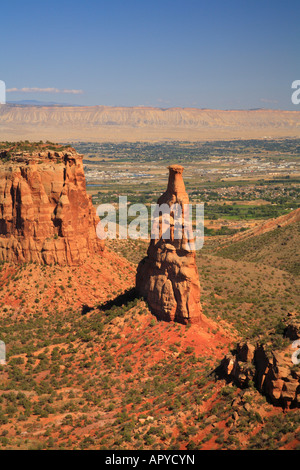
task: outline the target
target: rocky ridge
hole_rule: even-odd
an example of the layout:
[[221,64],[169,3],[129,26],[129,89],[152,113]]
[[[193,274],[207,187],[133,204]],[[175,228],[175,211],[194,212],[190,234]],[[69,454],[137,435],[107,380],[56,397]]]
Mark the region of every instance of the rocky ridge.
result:
[[45,139],[65,141],[77,141],[80,134],[80,140],[97,141],[95,142],[153,141],[169,139],[174,140],[187,140],[194,141],[249,138],[299,137],[300,115],[299,111],[291,111],[260,109],[250,110],[222,110],[174,107],[166,108],[139,106],[132,107],[86,106],[31,106],[7,104],[0,107],[0,140],[29,139]]
[[232,238],[233,242],[242,240],[246,239],[263,234],[278,228],[284,227],[288,225],[296,223],[300,221],[300,208],[294,210],[289,213],[270,220],[264,221],[244,232],[235,234]]

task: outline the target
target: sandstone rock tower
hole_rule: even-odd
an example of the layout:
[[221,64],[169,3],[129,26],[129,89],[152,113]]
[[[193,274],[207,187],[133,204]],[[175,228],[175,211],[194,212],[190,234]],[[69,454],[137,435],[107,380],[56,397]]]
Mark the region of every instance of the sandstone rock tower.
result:
[[34,151],[29,153],[4,151],[0,152],[0,261],[8,261],[20,263],[32,261],[45,264],[80,264],[90,253],[101,253],[104,247],[103,242],[97,238],[95,229],[97,221],[96,214],[91,199],[87,194],[82,158],[73,148],[62,149],[58,147],[59,151],[52,150]]
[[[151,239],[146,258],[141,261],[137,269],[136,282],[137,291],[145,297],[151,310],[159,319],[167,321],[176,321],[184,324],[200,322],[202,313],[200,301],[200,286],[197,268],[195,261],[195,252],[188,249],[187,240],[184,236],[180,239],[174,239],[174,219],[171,212],[169,238],[165,238],[161,230],[159,239]],[[183,166],[173,165],[169,167],[169,178],[167,190],[158,200],[158,205],[167,204],[170,208],[174,204],[179,204],[184,214],[184,205],[189,203],[182,176]]]

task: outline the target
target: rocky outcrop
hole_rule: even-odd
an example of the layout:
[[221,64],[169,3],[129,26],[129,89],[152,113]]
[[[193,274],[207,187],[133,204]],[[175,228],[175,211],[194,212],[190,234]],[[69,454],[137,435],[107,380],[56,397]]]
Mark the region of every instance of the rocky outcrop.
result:
[[[188,244],[192,241],[185,236],[182,226],[182,239],[174,237],[175,223],[175,214],[171,211],[169,234],[164,228],[162,218],[157,218],[159,227],[159,237],[151,239],[146,258],[139,263],[136,278],[136,289],[146,298],[152,312],[161,320],[170,321],[176,321],[184,324],[191,323],[196,323],[201,320],[200,287],[198,273],[195,261],[195,253]],[[169,166],[169,178],[167,191],[158,199],[158,205],[165,204],[171,208],[175,204],[181,207],[184,218],[184,204],[188,204],[189,200],[185,188],[182,176],[183,167],[177,165]]]
[[226,375],[231,380],[241,387],[248,387],[252,382],[256,386],[258,390],[266,395],[272,403],[288,408],[300,406],[300,366],[293,365],[292,359],[292,355],[296,351],[290,346],[282,351],[278,351],[267,353],[264,347],[261,345],[254,346],[247,342],[238,344],[235,353],[226,355],[221,364],[221,369]]
[[40,263],[77,264],[83,262],[88,255],[94,253],[101,253],[104,243],[97,238],[95,229],[97,221],[96,213],[90,197],[86,192],[86,184],[81,155],[71,148],[52,150],[46,148],[41,151],[28,153],[24,152],[11,152],[7,150],[0,152],[0,261],[23,262],[31,261]]

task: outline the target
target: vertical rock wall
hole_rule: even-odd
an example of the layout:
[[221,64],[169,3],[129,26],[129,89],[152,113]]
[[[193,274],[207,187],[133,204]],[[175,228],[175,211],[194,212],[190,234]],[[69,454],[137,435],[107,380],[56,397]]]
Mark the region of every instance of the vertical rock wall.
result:
[[0,156],[0,261],[23,262],[34,261],[40,263],[77,264],[83,262],[89,254],[101,253],[105,245],[96,237],[96,229],[97,218],[91,199],[87,194],[82,158],[73,148],[62,151],[45,151],[30,155],[22,153],[16,154],[5,163],[5,151]]

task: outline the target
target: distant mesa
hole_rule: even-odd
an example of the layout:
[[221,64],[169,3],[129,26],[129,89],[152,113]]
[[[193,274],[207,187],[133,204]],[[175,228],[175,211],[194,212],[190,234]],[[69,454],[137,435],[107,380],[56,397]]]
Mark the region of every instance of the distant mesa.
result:
[[63,142],[87,141],[102,142],[149,141],[153,142],[169,140],[180,141],[184,140],[193,141],[247,139],[284,138],[299,138],[300,111],[290,111],[263,109],[249,110],[229,110],[186,108],[175,107],[171,108],[159,108],[143,106],[124,107],[120,106],[79,106],[41,102],[18,103],[8,103],[0,107],[0,140],[5,140],[36,139],[52,140]]
[[71,147],[36,145],[38,146],[12,144],[10,147],[0,150],[0,261],[7,261],[19,263],[28,262],[37,262],[43,264],[78,264],[82,262],[92,253],[101,253],[104,248],[103,242],[98,239],[96,232],[97,216],[90,197],[86,192],[86,184],[82,161],[82,157]]
[[[139,264],[136,277],[136,289],[146,299],[153,314],[159,319],[167,321],[175,321],[183,324],[192,323],[198,323],[203,319],[200,301],[200,283],[195,258],[195,252],[187,250],[188,241],[184,235],[184,230],[182,239],[174,239],[174,218],[171,210],[169,239],[164,237],[160,220],[160,238],[151,240],[146,256]],[[182,177],[183,167],[178,165],[171,165],[169,169],[169,178],[167,190],[158,200],[159,205],[166,204],[170,207],[177,202],[181,207],[184,216],[184,204],[188,204],[189,200]]]

